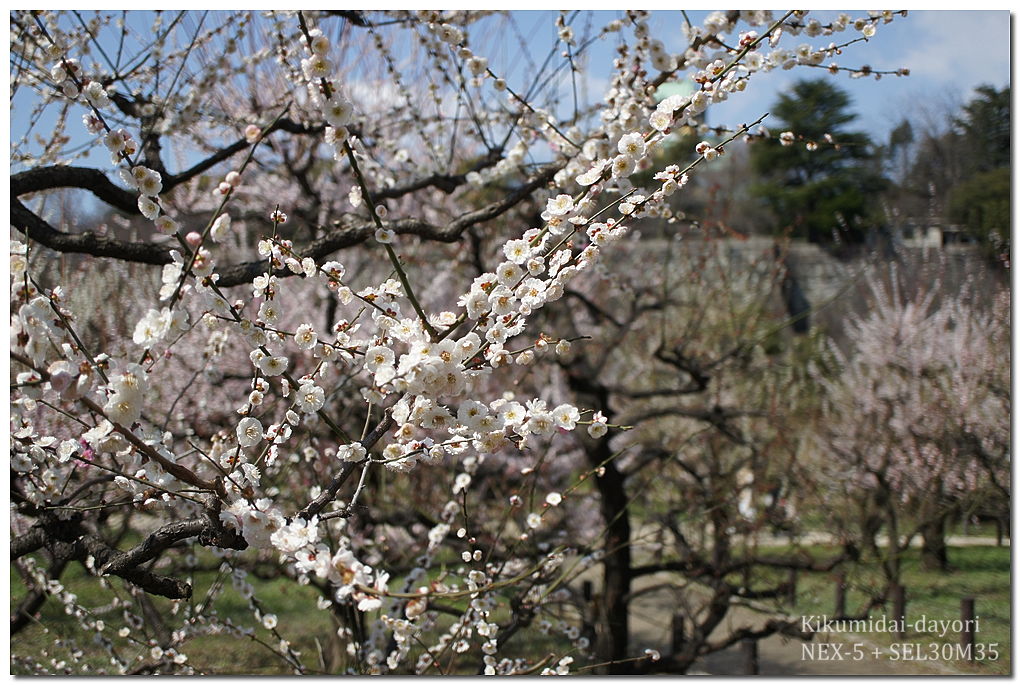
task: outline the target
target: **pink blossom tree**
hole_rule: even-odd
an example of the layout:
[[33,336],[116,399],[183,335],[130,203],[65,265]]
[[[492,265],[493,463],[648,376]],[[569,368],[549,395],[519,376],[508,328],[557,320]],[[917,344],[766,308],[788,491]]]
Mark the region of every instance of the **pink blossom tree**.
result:
[[823,379],[826,401],[820,433],[825,451],[830,457],[830,485],[864,506],[859,522],[865,541],[872,545],[882,524],[889,538],[886,562],[891,582],[898,578],[899,555],[918,533],[923,537],[922,558],[929,567],[947,569],[945,528],[949,515],[966,509],[976,498],[994,499],[1008,506],[1010,491],[1009,469],[1010,365],[1009,292],[1003,289],[988,296],[991,301],[983,306],[973,283],[953,293],[936,281],[926,286],[907,287],[902,272],[893,269],[888,280],[871,275],[869,308],[848,320],[849,350],[829,346],[837,373]]

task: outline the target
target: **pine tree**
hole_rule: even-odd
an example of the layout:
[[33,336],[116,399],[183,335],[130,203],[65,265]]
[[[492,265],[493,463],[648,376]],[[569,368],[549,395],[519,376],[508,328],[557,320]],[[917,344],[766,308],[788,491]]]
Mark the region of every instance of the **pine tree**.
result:
[[851,100],[847,93],[823,79],[798,81],[788,94],[783,94],[772,108],[773,130],[794,133],[793,144],[785,144],[782,137],[776,136],[756,144],[752,157],[753,167],[763,180],[754,187],[755,194],[763,200],[773,214],[775,229],[822,244],[837,239],[847,242],[861,242],[878,206],[874,199],[886,184],[879,167],[879,161],[866,134],[846,129],[857,116],[850,111]]

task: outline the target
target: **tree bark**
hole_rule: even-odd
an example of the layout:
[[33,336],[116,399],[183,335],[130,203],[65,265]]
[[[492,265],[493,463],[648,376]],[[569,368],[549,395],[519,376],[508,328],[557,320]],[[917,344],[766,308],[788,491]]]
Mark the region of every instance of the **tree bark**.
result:
[[[599,620],[600,628],[597,632],[596,650],[600,661],[618,662],[628,657],[629,628],[628,624],[629,606],[628,596],[631,588],[631,573],[630,526],[627,495],[625,489],[624,477],[610,461],[605,467],[605,474],[597,480],[600,496],[600,507],[602,515],[607,524],[606,555],[604,560],[603,595],[599,607]],[[602,440],[594,452],[589,451],[589,458],[593,465],[600,463],[610,456],[607,440]],[[629,673],[628,664],[615,663],[608,667],[608,672],[614,674]]]
[[922,543],[921,552],[921,562],[924,569],[948,572],[949,568],[948,556],[945,532],[947,515],[940,515],[939,517],[921,526]]
[[[612,674],[626,674],[631,672],[631,663],[618,663],[628,657],[629,637],[629,597],[633,575],[630,542],[631,531],[625,474],[618,469],[612,459],[613,452],[610,446],[611,432],[597,441],[585,436],[581,438],[589,464],[594,468],[604,468],[603,475],[594,479],[599,492],[600,511],[606,524],[605,556],[603,560],[603,587],[598,605],[595,650],[599,662],[608,662],[605,672]],[[609,391],[600,383],[589,365],[580,361],[565,367],[569,387],[586,406],[600,407],[610,421],[614,414],[609,404]]]

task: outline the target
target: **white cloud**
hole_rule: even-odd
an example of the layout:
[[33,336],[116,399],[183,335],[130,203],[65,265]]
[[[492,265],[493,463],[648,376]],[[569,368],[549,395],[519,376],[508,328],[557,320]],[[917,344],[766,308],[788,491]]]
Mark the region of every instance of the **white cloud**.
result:
[[[889,129],[905,117],[913,118],[922,128],[933,117],[940,121],[971,98],[975,87],[987,83],[1000,88],[1010,82],[1010,17],[1008,11],[959,11],[911,10],[907,17],[898,17],[890,24],[880,24],[876,36],[867,44],[855,45],[833,60],[842,66],[853,67],[869,64],[876,69],[891,70],[907,66],[912,74],[904,79],[886,75],[879,83],[872,79],[850,79],[842,75],[833,78],[832,83],[850,94],[853,100],[852,110],[861,116],[850,128],[870,131],[876,139],[883,139]],[[744,93],[710,109],[709,119],[712,124],[728,124],[752,119],[775,103],[777,93],[797,79],[825,77],[824,73],[803,69],[757,74]]]
[[911,70],[912,76],[932,79],[941,83],[951,83],[964,91],[982,83],[1005,84],[1009,78],[1010,28],[1010,12],[1002,10],[984,11],[912,11],[905,21],[915,36],[901,58],[902,64]]

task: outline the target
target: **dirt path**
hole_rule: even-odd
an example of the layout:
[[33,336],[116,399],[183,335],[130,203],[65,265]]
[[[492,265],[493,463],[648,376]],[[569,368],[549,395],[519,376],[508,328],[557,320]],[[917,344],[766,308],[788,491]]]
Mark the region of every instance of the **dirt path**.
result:
[[[951,535],[946,537],[946,544],[953,547],[968,546],[993,546],[997,544],[997,539],[993,536],[973,536]],[[834,544],[836,541],[835,537],[828,533],[813,531],[796,536],[797,543],[804,546],[819,544]],[[759,546],[775,546],[788,545],[791,541],[788,536],[779,536],[759,535],[756,541]],[[911,546],[917,548],[921,546],[922,540],[918,535],[911,540]],[[887,542],[887,536],[877,536],[876,543],[880,546],[885,546]],[[1010,546],[1010,536],[1003,536],[1002,546]]]
[[[939,662],[907,662],[891,660],[892,654],[886,649],[880,648],[863,636],[847,634],[839,635],[817,635],[812,644],[784,636],[773,635],[758,642],[759,674],[765,676],[946,675],[960,673]],[[643,596],[635,600],[631,623],[631,640],[636,650],[652,647],[664,654],[670,650],[672,596],[665,602],[668,591]],[[700,659],[691,670],[690,674],[731,675],[746,675],[743,646],[739,644]],[[744,627],[759,627],[770,617],[743,607],[733,607],[727,618],[712,635],[712,639],[721,639],[734,629]],[[840,644],[844,646],[824,648],[824,655],[820,655],[818,646],[806,650],[801,646],[821,643]],[[668,577],[650,577],[641,581],[636,589],[665,581]],[[875,649],[881,650],[876,656]]]
[[[863,634],[817,634],[811,643],[775,634],[758,642],[759,674],[766,676],[961,675],[965,674],[940,661],[905,661],[897,659],[889,648],[879,646]],[[632,591],[656,585],[668,586],[656,592],[643,595],[634,600],[631,621],[631,643],[635,653],[649,647],[666,654],[670,651],[671,618],[677,602],[675,588],[669,586],[677,582],[679,577],[671,574],[656,574],[639,578]],[[744,675],[746,659],[741,645],[734,646],[700,659],[689,672],[714,675]],[[739,606],[733,606],[726,620],[712,633],[711,639],[721,639],[740,627],[759,627],[772,616]],[[994,537],[953,536],[947,541],[954,546],[995,544]],[[828,542],[829,538],[819,533],[800,538],[801,544],[816,544]],[[653,540],[636,535],[634,547],[640,557],[643,540]],[[825,648],[805,646],[814,644],[839,645]],[[1010,542],[1007,537],[1003,542],[1007,547]],[[589,579],[598,584],[593,574]],[[777,540],[777,544],[789,542]],[[684,592],[697,591],[691,588]]]
[[[758,642],[759,675],[767,676],[925,676],[968,675],[940,662],[896,660],[894,653],[870,640],[867,635],[822,633],[809,642],[774,634]],[[636,597],[631,604],[630,633],[631,650],[636,654],[649,647],[666,655],[670,650],[672,614],[677,608],[677,582],[683,582],[676,574],[661,573],[640,577],[630,590],[637,591],[655,585],[662,586],[660,590]],[[692,675],[735,676],[746,675],[746,658],[743,645],[737,644],[701,658],[688,673]],[[732,607],[726,619],[711,635],[709,639],[721,639],[736,629],[746,627],[757,628],[774,616],[743,607]],[[947,540],[954,545],[995,544],[996,538],[954,535]],[[799,538],[802,544],[816,544],[830,541],[829,537],[818,532]],[[640,534],[633,537],[635,554],[640,557],[645,543],[655,538],[652,534],[642,538]],[[581,576],[599,585],[598,576],[590,571]],[[804,644],[829,644],[841,646],[822,648],[816,646],[814,652]],[[681,593],[698,592],[697,588],[687,586]],[[778,545],[788,543],[788,539],[775,538]],[[1010,539],[1005,537],[1004,544],[1009,547]]]

